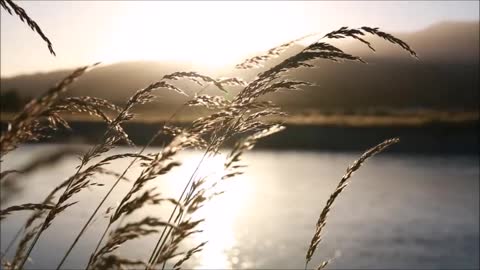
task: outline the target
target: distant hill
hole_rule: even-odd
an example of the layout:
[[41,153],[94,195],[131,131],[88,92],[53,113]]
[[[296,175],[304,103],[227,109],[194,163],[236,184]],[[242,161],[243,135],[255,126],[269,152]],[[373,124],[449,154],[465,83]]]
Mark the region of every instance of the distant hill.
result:
[[[404,33],[396,33],[395,35],[405,41],[414,48],[423,62],[452,63],[478,63],[479,59],[479,40],[480,22],[442,22],[430,26],[418,32]],[[382,42],[380,38],[370,39],[378,51],[374,54],[370,50],[364,46],[342,46],[348,51],[356,54],[360,53],[371,59],[386,58],[398,58],[398,60],[408,60],[405,53],[401,51],[394,45],[388,43]]]
[[319,63],[317,69],[305,69],[292,72],[292,77],[313,81],[321,86],[309,89],[306,94],[288,93],[278,97],[281,102],[294,107],[298,106],[351,109],[369,107],[412,107],[416,108],[423,107],[441,109],[478,109],[479,91],[479,22],[446,22],[433,25],[421,31],[410,33],[400,33],[394,34],[411,45],[419,55],[420,60],[416,61],[398,47],[376,38],[367,37],[376,49],[375,53],[358,42],[342,40],[334,43],[347,52],[358,55],[367,60],[370,64],[365,65],[347,62],[338,64],[326,61]]
[[[316,82],[320,87],[306,89],[304,94],[292,93],[278,94],[272,97],[274,101],[293,108],[321,108],[345,110],[374,107],[397,108],[416,108],[421,107],[441,109],[478,109],[479,87],[479,22],[446,22],[434,25],[418,32],[395,34],[412,46],[418,53],[421,60],[417,62],[398,48],[376,39],[369,38],[378,52],[374,54],[364,47],[346,40],[336,44],[347,52],[360,55],[367,60],[370,64],[345,63],[339,64],[321,61],[316,69],[301,69],[291,73],[292,77]],[[121,104],[136,90],[159,79],[164,74],[176,71],[192,71],[192,66],[186,63],[143,62],[124,62],[100,67],[93,70],[84,76],[74,85],[69,93],[73,95],[91,95],[105,98]],[[1,92],[17,88],[21,96],[34,96],[43,91],[68,74],[69,71],[57,71],[48,73],[25,75],[1,79]],[[186,99],[174,94],[162,92],[160,104],[166,105],[179,103]],[[246,71],[218,71],[223,77],[227,74],[250,78],[260,70]],[[297,52],[302,48],[298,46],[288,51],[285,56]],[[271,66],[283,58],[272,61]]]
[[[160,79],[162,75],[176,71],[191,70],[189,64],[138,61],[140,62],[129,62],[100,66],[82,76],[78,81],[74,83],[68,93],[74,96],[85,95],[89,95],[108,99],[116,103],[122,103],[130,97],[133,92],[151,83]],[[62,70],[53,72],[24,75],[8,78],[2,78],[1,83],[2,92],[11,89],[17,89],[21,95],[35,96],[44,91],[69,74],[73,70]]]

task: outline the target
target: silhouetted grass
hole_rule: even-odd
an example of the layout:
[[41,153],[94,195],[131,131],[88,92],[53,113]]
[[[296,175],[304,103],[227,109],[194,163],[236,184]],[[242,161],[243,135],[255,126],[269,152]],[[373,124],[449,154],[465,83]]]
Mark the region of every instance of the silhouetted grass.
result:
[[[107,124],[107,128],[103,135],[91,148],[80,155],[80,162],[74,174],[59,185],[40,203],[27,203],[6,208],[0,211],[1,218],[19,211],[34,211],[20,231],[23,235],[13,259],[1,258],[4,269],[22,269],[43,232],[53,226],[57,217],[68,212],[69,208],[77,203],[75,196],[86,189],[109,184],[93,182],[92,177],[98,174],[112,174],[117,178],[79,231],[57,266],[59,270],[120,181],[126,180],[125,175],[135,165],[142,169],[116,207],[108,209],[108,223],[89,258],[85,258],[86,269],[120,269],[124,267],[139,267],[147,269],[165,268],[167,262],[173,260],[173,267],[177,269],[194,254],[200,252],[207,242],[199,243],[186,250],[181,250],[180,244],[192,236],[201,232],[198,228],[204,219],[194,218],[194,214],[214,197],[223,193],[218,184],[243,173],[245,166],[239,162],[243,154],[254,147],[258,141],[284,129],[281,124],[265,120],[269,117],[286,115],[281,108],[271,102],[258,101],[259,98],[282,91],[295,91],[313,85],[308,82],[286,78],[287,74],[294,69],[315,67],[316,61],[324,60],[337,62],[350,61],[365,63],[362,59],[326,42],[329,39],[353,38],[374,50],[372,44],[365,37],[369,35],[378,36],[391,43],[397,45],[416,58],[416,54],[405,42],[376,28],[362,27],[354,29],[343,27],[338,30],[328,33],[299,52],[260,74],[249,83],[237,78],[214,78],[195,72],[177,72],[165,75],[158,81],[136,91],[127,101],[125,106],[118,107],[105,100],[92,97],[60,97],[75,80],[93,66],[79,68],[45,93],[32,100],[13,120],[0,138],[1,159],[5,158],[22,143],[43,138],[45,131],[70,126],[58,113],[63,112],[86,112],[96,116]],[[242,87],[241,91],[231,99],[201,94],[203,88],[173,114],[179,113],[186,106],[200,106],[207,109],[208,114],[197,119],[185,127],[175,127],[168,123],[163,124],[149,142],[140,151],[117,155],[109,154],[121,141],[131,146],[136,145],[121,126],[134,118],[133,108],[150,102],[156,98],[155,91],[173,91],[182,95],[187,95],[185,91],[172,83],[178,80],[190,80],[202,87],[213,85],[221,92],[229,92],[230,86]],[[203,155],[180,195],[165,195],[154,189],[147,189],[146,185],[182,164],[176,154],[186,149],[201,149]],[[318,220],[306,257],[306,269],[321,239],[321,234],[334,201],[343,190],[352,174],[369,158],[395,143],[399,139],[390,139],[367,151],[350,167],[330,197]],[[198,170],[206,159],[218,154],[222,146],[234,140],[235,145],[225,160],[223,176],[212,184],[207,181],[208,176],[200,175]],[[145,250],[145,258],[126,258],[113,254],[119,247],[130,241],[159,233],[158,240]],[[320,34],[313,34],[274,47],[265,54],[248,59],[236,67],[244,69],[260,67],[265,62],[280,55],[287,48],[299,41]],[[169,218],[150,216],[135,221],[133,215],[145,206],[166,203],[174,206]],[[35,22],[27,16],[24,10],[9,0],[0,0],[2,7],[11,13],[11,9],[45,40],[54,55],[52,45]],[[160,134],[170,136],[170,140],[159,152],[147,155],[142,153]],[[127,158],[133,159],[128,167],[121,173],[108,171],[105,166],[113,162]],[[5,171],[0,174],[2,179],[15,171]],[[318,268],[322,268],[329,263],[324,262]]]

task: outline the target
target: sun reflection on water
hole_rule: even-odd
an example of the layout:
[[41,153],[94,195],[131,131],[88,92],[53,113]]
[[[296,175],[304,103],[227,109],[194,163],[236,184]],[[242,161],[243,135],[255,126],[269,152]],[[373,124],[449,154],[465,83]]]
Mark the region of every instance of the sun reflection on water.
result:
[[[222,269],[237,268],[239,262],[237,246],[237,237],[235,229],[239,212],[243,211],[247,200],[252,191],[251,185],[241,175],[225,181],[219,181],[222,175],[225,155],[217,155],[217,156],[204,159],[197,175],[202,176],[208,176],[206,187],[218,181],[217,191],[224,191],[225,193],[213,198],[205,204],[206,205],[196,212],[194,218],[199,219],[206,219],[201,227],[202,232],[196,235],[192,242],[189,246],[197,245],[204,241],[208,241],[201,252],[195,256],[195,269]],[[192,157],[189,162],[185,163],[182,171],[187,174],[193,172],[200,158],[196,157]]]

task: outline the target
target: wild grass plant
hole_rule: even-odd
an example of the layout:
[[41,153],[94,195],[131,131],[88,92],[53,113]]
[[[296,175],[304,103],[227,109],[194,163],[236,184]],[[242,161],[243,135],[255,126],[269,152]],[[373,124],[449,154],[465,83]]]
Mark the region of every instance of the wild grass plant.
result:
[[[85,259],[85,269],[164,269],[168,265],[177,270],[196,253],[201,252],[207,242],[200,242],[185,250],[182,244],[196,234],[202,233],[199,228],[204,219],[196,217],[195,213],[215,197],[225,192],[220,185],[222,181],[232,181],[236,176],[244,173],[246,167],[242,162],[243,154],[252,149],[258,141],[283,130],[281,123],[271,123],[267,117],[285,115],[281,108],[268,100],[268,96],[281,91],[294,91],[313,86],[311,83],[288,78],[289,71],[301,68],[315,68],[317,62],[326,60],[337,62],[350,61],[366,63],[362,58],[348,53],[327,42],[333,39],[354,39],[374,51],[374,47],[366,38],[370,36],[376,36],[398,46],[415,58],[417,54],[405,42],[377,28],[365,27],[356,28],[342,27],[325,35],[313,34],[276,46],[264,54],[250,58],[237,65],[236,69],[253,69],[262,67],[266,62],[281,55],[288,48],[301,41],[317,38],[300,51],[257,75],[252,81],[246,82],[239,78],[215,78],[196,72],[176,72],[162,76],[158,81],[138,90],[120,107],[106,100],[93,97],[65,97],[69,87],[77,79],[97,64],[76,69],[67,77],[25,106],[9,124],[0,137],[1,160],[8,158],[10,153],[22,144],[43,139],[59,128],[69,128],[69,124],[61,116],[65,113],[86,113],[96,116],[107,124],[104,134],[89,150],[79,153],[79,163],[74,174],[63,181],[40,202],[31,202],[0,209],[0,218],[5,219],[19,211],[32,211],[31,215],[20,228],[2,256],[2,268],[7,269],[24,269],[27,261],[45,231],[49,229],[55,230],[55,220],[62,215],[68,215],[70,209],[78,203],[77,194],[93,188],[107,186],[107,191],[82,225],[81,231],[73,232],[71,243],[59,262],[52,262],[52,266],[61,269],[73,250],[91,226],[93,220],[106,210],[108,221],[89,257]],[[135,117],[134,108],[157,99],[156,92],[169,91],[188,96],[186,91],[174,83],[180,80],[189,80],[200,86],[196,93],[172,115],[171,119],[186,107],[197,106],[208,109],[208,114],[193,121],[188,127],[180,128],[168,123],[161,125],[146,145],[137,149],[122,126]],[[321,236],[334,202],[345,188],[352,174],[368,159],[400,141],[396,138],[387,140],[368,150],[349,167],[325,205],[314,228],[314,235],[306,250],[305,265],[306,270],[321,240]],[[168,181],[168,174],[182,163],[177,154],[188,149],[202,150],[202,158],[185,184],[181,194],[167,194],[148,185],[157,181]],[[42,164],[55,162],[73,151],[66,151],[53,154],[17,170],[1,171],[0,178],[2,189],[7,189],[14,185],[16,175],[41,168]],[[212,184],[208,179],[209,175],[201,175],[199,170],[206,160],[219,154],[228,142],[235,144],[226,156],[221,177]],[[34,20],[30,18],[24,10],[10,0],[0,0],[0,5],[8,12],[26,22],[47,44],[49,51],[54,55],[52,44]],[[117,249],[129,242],[154,235],[158,236],[150,247],[145,247],[143,258],[128,258],[118,255]],[[134,215],[147,205],[169,204],[173,206],[169,216],[147,216],[137,220]],[[112,194],[118,194],[117,186],[122,181],[128,181],[130,187],[116,207],[106,207],[105,203]],[[158,153],[145,154],[145,150],[161,135],[167,135],[170,139]],[[107,169],[107,165],[120,160],[130,160],[123,172],[114,172]],[[121,143],[127,144],[132,153],[112,154],[112,150]],[[207,86],[213,86],[219,91],[219,95],[201,94]],[[125,175],[134,168],[140,168],[140,173],[133,179],[127,179]],[[113,175],[116,179],[113,183],[102,180],[101,175]],[[15,254],[11,257],[6,256],[7,250],[16,247]],[[237,93],[230,99],[224,97],[223,92]],[[324,268],[330,261],[320,262],[318,269]]]

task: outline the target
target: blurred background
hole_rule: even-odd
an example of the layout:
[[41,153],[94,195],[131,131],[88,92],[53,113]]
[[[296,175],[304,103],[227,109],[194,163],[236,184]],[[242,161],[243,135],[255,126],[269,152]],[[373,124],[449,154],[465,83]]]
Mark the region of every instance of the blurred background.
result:
[[[324,241],[320,244],[316,261],[338,256],[331,268],[428,269],[479,269],[479,263],[479,68],[479,1],[422,1],[288,2],[157,2],[17,1],[38,23],[53,43],[57,56],[51,56],[42,40],[17,18],[1,10],[1,42],[0,125],[3,131],[15,115],[31,98],[39,95],[67,75],[76,67],[101,61],[101,65],[83,76],[72,86],[66,95],[102,97],[121,106],[137,90],[174,71],[196,71],[216,77],[238,76],[249,82],[256,75],[299,51],[315,39],[298,43],[262,68],[250,70],[235,70],[235,65],[280,44],[310,33],[325,33],[343,27],[377,26],[407,42],[418,54],[419,60],[377,38],[366,37],[376,49],[375,53],[359,43],[344,39],[332,42],[350,54],[362,56],[369,64],[318,62],[315,69],[299,69],[289,73],[290,77],[316,83],[303,91],[278,93],[265,98],[283,107],[289,116],[277,120],[285,122],[288,129],[263,141],[245,159],[249,165],[246,174],[233,181],[227,192],[203,210],[207,220],[203,237],[210,241],[204,252],[197,255],[187,266],[194,268],[303,268],[304,257],[320,211],[347,167],[365,150],[387,138],[399,137],[402,142],[371,161],[354,176],[352,185],[340,198],[329,218]],[[125,130],[137,145],[145,144],[165,120],[184,127],[205,112],[197,108],[187,108],[170,120],[173,113],[200,89],[197,85],[180,84],[190,97],[159,91],[156,101],[138,109],[136,118],[125,125]],[[60,130],[47,140],[26,145],[7,155],[2,163],[2,171],[21,167],[44,153],[66,146],[84,147],[97,141],[106,128],[104,124],[87,115],[65,116],[71,123],[72,131]],[[69,242],[58,241],[58,235],[71,240],[105,190],[99,188],[81,195],[83,205],[72,207],[73,214],[60,218],[32,254],[31,268],[48,268],[59,259]],[[18,184],[18,193],[2,202],[2,207],[43,199],[54,186],[73,173],[78,160],[72,157],[62,159],[50,168],[22,176]],[[158,184],[166,193],[177,194],[201,156],[200,152],[191,151],[183,154],[184,163],[181,168]],[[66,267],[81,268],[100,232],[95,225],[66,263]],[[1,223],[1,252],[5,250],[26,215],[14,215]],[[221,155],[207,162],[206,169],[217,170],[223,161]],[[223,94],[209,86],[204,93],[232,98],[238,89]],[[132,245],[119,252],[142,255],[141,249]],[[160,139],[148,151],[158,151],[164,140]],[[120,162],[110,168],[119,172],[127,165]],[[147,239],[139,245],[149,249],[154,239]],[[105,220],[99,218],[96,222],[101,229]],[[131,151],[126,147],[118,147],[117,152]]]

